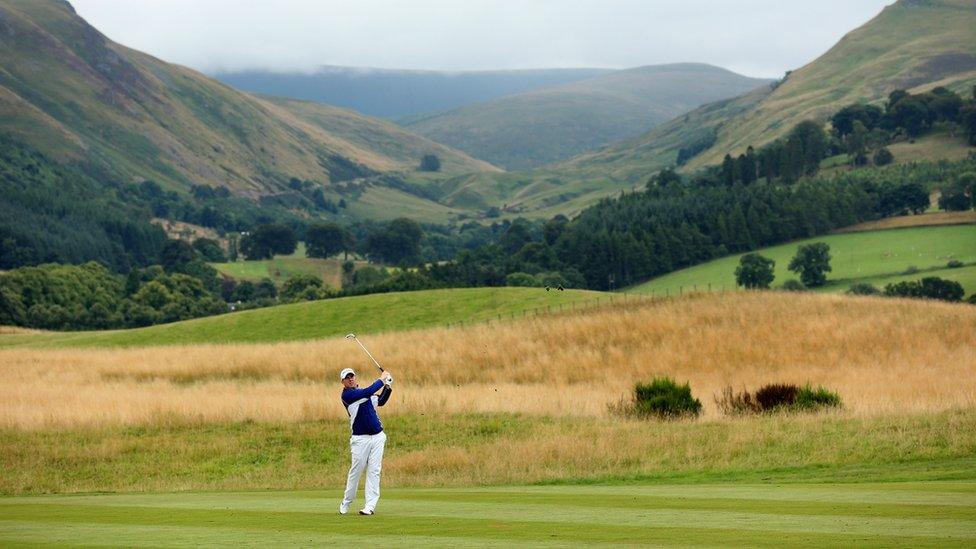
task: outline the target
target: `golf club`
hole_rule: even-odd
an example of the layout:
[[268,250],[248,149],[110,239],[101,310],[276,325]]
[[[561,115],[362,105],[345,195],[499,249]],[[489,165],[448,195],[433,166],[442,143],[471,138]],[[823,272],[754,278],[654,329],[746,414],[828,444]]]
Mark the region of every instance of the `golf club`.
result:
[[354,333],[350,333],[345,336],[346,339],[354,339],[369,357],[380,371],[384,372],[383,368],[361,342]]

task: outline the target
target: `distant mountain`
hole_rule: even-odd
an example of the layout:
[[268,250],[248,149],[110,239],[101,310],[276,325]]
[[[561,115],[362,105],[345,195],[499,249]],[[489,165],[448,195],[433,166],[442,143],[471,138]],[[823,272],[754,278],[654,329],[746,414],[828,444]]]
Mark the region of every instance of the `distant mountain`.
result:
[[420,114],[444,111],[529,90],[577,81],[612,72],[611,69],[578,68],[499,71],[469,71],[455,72],[382,69],[326,66],[310,74],[263,71],[215,72],[211,76],[235,88],[252,92],[319,102],[355,110],[366,115],[395,119]]
[[411,130],[507,169],[523,169],[553,162],[617,141],[635,136],[700,105],[723,98],[735,96],[769,83],[770,80],[750,78],[711,65],[686,63],[650,66],[618,71],[571,83],[521,93],[427,117],[419,117],[402,122]]
[[759,146],[780,137],[803,119],[825,120],[843,106],[858,102],[880,102],[892,91],[899,88],[917,92],[943,85],[968,96],[976,78],[976,0],[899,0],[861,27],[849,33],[821,57],[789,74],[781,83],[732,99],[706,105],[656,128],[645,135],[570,160],[558,167],[561,172],[576,173],[597,171],[632,180],[674,163],[680,148],[693,147],[701,151],[686,164],[688,169],[719,163],[726,154],[740,154],[749,146]]
[[[941,85],[969,96],[976,81],[976,0],[901,0],[888,7],[868,23],[848,34],[824,55],[788,75],[785,80],[757,88],[739,96],[710,103],[679,116],[642,135],[529,171],[461,176],[452,182],[456,191],[445,198],[457,204],[497,205],[510,214],[545,218],[557,214],[573,214],[609,195],[641,187],[655,172],[675,164],[681,148],[697,152],[681,169],[692,170],[720,163],[725,154],[741,154],[749,145],[760,146],[780,137],[805,118],[825,121],[841,107],[856,102],[883,102],[891,91],[902,87],[918,93]],[[936,141],[924,147],[926,159],[938,158],[940,148]],[[958,146],[945,154],[959,158]]]
[[[191,185],[225,186],[234,194],[254,197],[279,191],[294,177],[323,185],[388,171],[415,169],[424,153],[439,155],[445,171],[467,172],[496,169],[486,163],[407,132],[393,124],[330,108],[317,109],[314,123],[271,100],[240,92],[187,68],[167,63],[109,40],[79,17],[67,2],[56,0],[0,0],[0,131],[59,161],[85,161],[133,182],[149,178],[170,189],[186,190]],[[332,117],[332,124],[320,123]]]

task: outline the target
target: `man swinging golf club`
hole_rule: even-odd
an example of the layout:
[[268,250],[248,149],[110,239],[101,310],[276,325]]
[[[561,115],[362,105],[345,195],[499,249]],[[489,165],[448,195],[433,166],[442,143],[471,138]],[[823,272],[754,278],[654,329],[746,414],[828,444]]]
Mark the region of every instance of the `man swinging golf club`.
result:
[[350,440],[352,462],[349,472],[343,500],[339,507],[340,514],[346,514],[355,497],[361,475],[366,469],[365,492],[365,506],[358,512],[362,515],[373,515],[380,495],[380,476],[386,436],[376,411],[376,406],[383,406],[388,400],[392,391],[392,375],[384,371],[381,377],[364,389],[359,388],[355,372],[350,368],[345,368],[340,373],[340,379],[343,386],[341,398],[349,416],[352,433]]

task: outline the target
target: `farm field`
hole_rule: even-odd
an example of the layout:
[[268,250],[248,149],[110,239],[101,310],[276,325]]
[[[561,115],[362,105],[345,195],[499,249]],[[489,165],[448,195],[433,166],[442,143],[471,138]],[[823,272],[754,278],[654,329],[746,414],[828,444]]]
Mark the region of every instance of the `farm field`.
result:
[[538,308],[570,307],[610,296],[606,293],[576,290],[546,292],[543,288],[510,288],[504,287],[439,290],[379,294],[297,303],[244,311],[137,329],[109,331],[29,333],[0,334],[0,347],[42,346],[121,347],[156,345],[182,345],[198,343],[248,343],[304,340],[338,336],[351,332],[363,333],[420,328],[462,322],[477,322],[519,314]]
[[[215,263],[209,263],[220,273],[239,280],[245,280],[256,282],[264,278],[269,278],[279,287],[291,276],[301,274],[309,274],[320,278],[328,286],[335,289],[342,288],[342,266],[343,260],[332,258],[328,259],[312,258],[306,257],[304,243],[299,243],[295,253],[288,256],[277,256],[270,260],[258,260]],[[354,261],[357,267],[367,265],[366,261]]]
[[[962,282],[967,295],[976,291],[976,225],[954,225],[950,226],[923,227],[832,234],[762,249],[755,252],[776,261],[774,287],[790,279],[799,279],[797,275],[786,269],[799,245],[825,241],[830,247],[832,272],[828,274],[828,283],[817,291],[828,292],[845,291],[852,283],[867,282],[880,286],[894,281],[906,279],[913,280],[927,276],[942,276]],[[722,258],[665,275],[626,289],[627,292],[654,294],[674,294],[680,291],[735,289],[734,271],[742,254]],[[959,269],[945,269],[946,264],[952,258],[967,265]],[[916,274],[904,275],[911,266],[918,270]]]
[[962,547],[976,543],[976,482],[915,482],[847,484],[688,484],[544,486],[448,489],[385,489],[376,517],[338,516],[335,491],[242,492],[30,497],[0,499],[0,542],[47,545],[206,546],[221,545],[294,546],[359,543],[364,537],[376,543],[432,547],[464,547],[493,545],[550,547],[602,543],[621,545],[849,546]]

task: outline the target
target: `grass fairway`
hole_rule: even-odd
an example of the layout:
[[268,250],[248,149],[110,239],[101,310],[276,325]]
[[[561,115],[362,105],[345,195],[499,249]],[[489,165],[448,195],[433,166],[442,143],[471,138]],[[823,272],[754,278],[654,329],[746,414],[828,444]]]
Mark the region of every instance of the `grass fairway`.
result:
[[[797,275],[786,269],[799,245],[825,241],[831,249],[833,271],[828,274],[828,283],[819,291],[832,292],[845,291],[852,283],[865,282],[879,286],[901,280],[914,280],[927,276],[936,276],[958,280],[969,295],[976,290],[976,225],[923,227],[827,235],[810,239],[762,249],[758,253],[776,261],[774,287],[789,279],[799,279]],[[722,258],[668,274],[630,288],[628,291],[639,293],[676,293],[680,291],[703,290],[735,289],[734,272],[742,254]],[[943,269],[951,258],[965,263],[967,267],[956,269]],[[905,275],[905,271],[911,267],[918,268],[917,274]]]
[[122,347],[208,343],[249,343],[305,340],[337,336],[351,332],[366,333],[428,327],[452,323],[482,321],[538,308],[555,308],[588,302],[607,293],[573,290],[548,292],[541,288],[469,288],[380,294],[298,303],[197,319],[139,329],[93,332],[69,332],[30,334],[0,334],[0,348],[29,346],[52,347]]
[[258,546],[311,546],[337,543],[350,546],[363,543],[450,547],[496,546],[571,546],[600,543],[616,545],[834,546],[972,547],[976,542],[976,482],[916,482],[848,484],[689,484],[549,486],[454,489],[385,489],[375,517],[336,514],[338,490],[297,492],[253,492],[21,497],[0,499],[0,542],[7,544],[161,546],[253,545]]

